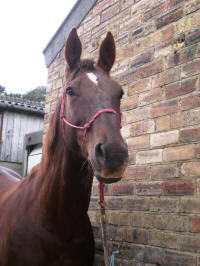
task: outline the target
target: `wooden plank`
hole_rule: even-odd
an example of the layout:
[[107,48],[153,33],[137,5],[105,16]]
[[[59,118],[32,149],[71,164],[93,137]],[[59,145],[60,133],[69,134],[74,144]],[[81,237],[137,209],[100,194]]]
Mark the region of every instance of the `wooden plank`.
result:
[[6,125],[5,134],[3,142],[4,150],[4,161],[6,161],[10,162],[11,160],[11,148],[12,144],[13,130],[14,123],[13,114],[8,112],[7,111],[7,116],[6,120],[7,118]]
[[13,114],[14,116],[14,125],[13,132],[14,130],[13,135],[12,144],[11,157],[11,161],[14,162],[19,162],[17,156],[18,158],[18,151],[17,146],[18,148],[18,143],[20,136],[19,132],[20,134],[21,121],[21,117],[19,113],[15,113]]
[[22,163],[23,159],[23,154],[24,136],[29,133],[41,130],[43,129],[43,119],[40,117],[36,117],[21,113],[5,112],[4,117],[4,121],[2,131],[2,143],[1,147],[0,160],[3,161]]

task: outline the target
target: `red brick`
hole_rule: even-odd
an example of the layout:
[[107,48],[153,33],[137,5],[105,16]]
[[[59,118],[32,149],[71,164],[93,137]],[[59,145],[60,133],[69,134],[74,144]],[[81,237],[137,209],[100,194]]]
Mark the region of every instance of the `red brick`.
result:
[[133,109],[137,107],[138,97],[136,96],[133,97],[125,98],[121,100],[121,110],[123,111]]
[[194,60],[194,58],[197,58],[199,53],[199,49],[197,45],[193,46],[190,46],[183,50],[177,52],[172,55],[169,56],[168,61],[168,67],[173,67],[180,64],[187,63],[189,61]]
[[195,233],[200,233],[200,216],[190,216],[189,218],[190,232]]
[[120,26],[120,31],[125,32],[130,31],[135,28],[139,26],[141,23],[141,14],[136,15],[134,16],[130,16],[130,11],[128,8],[127,11],[129,11],[127,18],[122,24],[120,20],[119,28]]
[[125,176],[127,179],[136,180],[134,181],[141,180],[145,180],[149,179],[149,167],[147,166],[128,166],[125,171]]
[[173,8],[180,4],[184,2],[186,0],[169,0],[168,3],[168,8]]
[[103,23],[100,23],[99,25],[92,29],[92,35],[95,39],[96,36],[96,38],[101,36],[108,31],[107,30],[108,21],[107,21]]
[[152,120],[146,120],[148,121],[143,121],[132,124],[130,130],[130,135],[132,136],[136,136],[145,134],[154,132],[154,126],[155,128],[154,121]]
[[153,195],[151,196],[160,195],[162,194],[163,187],[162,189],[162,183],[160,182],[144,182],[136,184],[136,194],[139,195],[143,195],[148,196]]
[[123,204],[124,202],[123,206],[123,210],[134,211],[147,211],[149,208],[149,203],[146,198],[140,197],[136,198],[125,198]]
[[194,110],[188,110],[190,111],[176,113],[171,115],[171,126],[172,128],[176,128],[186,126],[199,125],[200,123],[200,110],[198,109]]
[[121,4],[121,8],[124,9],[134,4],[135,1],[133,0],[122,0]]
[[[192,45],[196,43],[199,43],[200,35],[200,29],[196,29],[194,30],[189,32],[186,36],[185,45],[187,46]],[[199,13],[198,16],[199,18]],[[197,23],[197,20],[196,21]]]
[[153,79],[154,83],[154,85],[155,87],[162,86],[166,84],[174,82],[180,79],[180,69],[178,68],[173,69],[175,68],[171,69],[170,69],[159,74]]
[[181,112],[178,112],[171,115],[171,128],[180,128],[184,126],[185,126],[186,123],[185,118],[185,113]]
[[139,72],[136,68],[136,70],[130,72],[130,71],[125,72],[123,75],[120,75],[119,80],[120,84],[123,85],[128,84],[134,80],[138,80],[140,76]]
[[107,238],[114,241],[122,241],[121,234],[120,230],[118,230],[118,227],[114,225],[111,225],[107,226]]
[[133,151],[128,151],[129,160],[128,163],[130,165],[135,164],[136,157],[135,159],[136,156],[136,153]]
[[98,16],[100,15],[96,16],[84,24],[84,26],[85,32],[90,30],[96,26],[100,24],[100,16]]
[[118,225],[119,221],[119,213],[117,212],[109,212],[108,218],[108,222],[109,224]]
[[109,209],[118,210],[122,209],[123,202],[122,198],[114,198],[108,197],[110,198],[106,199],[106,208]]
[[163,157],[164,161],[168,161],[185,160],[191,159],[195,157],[195,146],[191,144],[192,145],[188,145],[173,147],[171,147],[164,149],[163,153]]
[[163,187],[164,185],[164,195],[173,196],[179,196],[190,195],[194,195],[195,189],[195,184],[193,180],[179,180],[175,181],[171,180],[173,181],[168,181],[164,182]]
[[110,0],[105,0],[101,1],[101,2],[96,4],[93,9],[92,12],[93,10],[93,15],[97,15],[98,13],[102,12],[102,10],[106,9],[110,4]]
[[122,231],[122,240],[127,241],[125,242],[130,242],[140,244],[147,244],[148,238],[148,231],[143,229],[129,229],[123,228]]
[[183,8],[181,7],[182,8],[175,9],[160,17],[156,20],[156,24],[157,28],[158,29],[162,27],[179,19],[183,16]]
[[126,32],[125,34],[122,34],[118,35],[116,39],[115,38],[116,45],[120,47],[128,42],[129,36]]
[[198,161],[194,161],[192,162],[187,162],[182,165],[181,170],[182,174],[185,176],[200,176],[200,162]]
[[130,213],[125,212],[121,212],[119,215],[119,225],[129,225],[130,223]]
[[109,186],[108,190],[109,195],[132,195],[134,192],[134,188],[133,183],[127,182],[121,182],[119,183],[113,184],[110,186]]
[[178,236],[175,234],[170,232],[154,231],[156,230],[149,232],[149,244],[152,245],[173,249],[178,249],[179,244],[178,243]]
[[186,253],[175,252],[174,250],[172,251],[166,250],[165,255],[166,253],[164,261],[168,263],[169,266],[175,266],[173,265],[180,266],[190,266],[188,265],[195,266],[196,264],[196,257],[195,255],[191,255]]
[[187,94],[195,90],[196,89],[197,79],[196,77],[195,79],[191,79],[181,82],[179,82],[165,86],[165,95],[167,99],[173,98],[182,95]]
[[178,168],[176,164],[170,164],[166,165],[157,165],[151,166],[151,179],[160,180],[167,179],[171,178],[178,177]]
[[200,212],[200,199],[198,198],[193,198],[189,197],[191,198],[182,198],[180,204],[180,212],[185,213],[199,214]]
[[149,146],[149,136],[147,135],[143,136],[140,136],[127,139],[128,148],[131,150],[135,150],[148,148]]
[[161,162],[162,160],[162,150],[160,149],[155,149],[157,150],[153,150],[143,151],[137,152],[136,157],[136,163],[139,164],[145,164],[150,163]]
[[158,212],[173,213],[177,213],[178,211],[179,202],[177,198],[165,198],[153,197],[155,198],[151,198],[150,203],[150,211],[153,212]]
[[119,3],[116,3],[116,4],[109,7],[109,8],[102,12],[101,18],[101,22],[103,22],[108,19],[110,19],[110,18],[118,13],[119,13]]
[[[119,31],[118,26],[124,25],[124,24],[130,17],[130,9],[128,8],[126,9],[122,10],[121,9],[119,13],[112,17],[109,21],[110,29],[113,29],[110,31],[116,30],[115,36],[116,35],[120,32],[125,32],[126,30]],[[118,3],[115,2],[118,2],[120,8],[121,8],[120,4],[118,0],[117,1],[115,0],[111,0],[111,4],[117,3],[116,4]],[[120,20],[120,25],[119,23]]]
[[125,58],[129,58],[133,56],[133,46],[131,45],[127,45],[125,51],[124,49],[123,57]]
[[[144,31],[143,27],[140,27],[140,28],[133,31],[131,35],[133,41],[134,40],[138,38],[140,38],[144,35]],[[144,62],[142,63],[140,64],[142,65],[144,63],[146,63]]]
[[136,227],[143,227],[143,216],[144,216],[142,212],[136,212],[134,211],[131,216],[131,226]]
[[200,73],[200,60],[195,60],[197,61],[190,62],[186,64],[182,67],[181,73],[181,77],[185,78],[186,77],[190,77],[188,76],[194,75]]
[[171,213],[165,214],[154,214],[150,213],[152,214],[144,214],[143,217],[143,227],[146,228],[163,230],[167,230],[181,232],[187,231],[188,227],[188,217],[186,216],[180,216],[176,214],[169,214]]
[[134,95],[136,93],[146,91],[151,89],[151,79],[149,78],[145,79],[139,81],[135,83],[129,88],[128,89],[128,96]]
[[188,14],[193,12],[199,9],[200,7],[200,0],[192,0],[194,1],[190,1],[185,4],[185,13]]
[[57,100],[58,94],[58,90],[54,90],[52,91],[47,95],[46,96],[46,103],[52,102],[53,101],[54,102],[56,98]]
[[147,119],[148,117],[148,109],[146,108],[139,108],[135,109],[126,113],[127,114],[124,114],[126,122],[127,123],[135,122]]
[[169,100],[171,101],[166,101],[159,103],[153,104],[153,105],[150,109],[150,113],[151,117],[155,117],[165,115],[177,110],[178,110],[178,101],[176,100]]
[[155,51],[155,58],[161,57],[165,57],[165,58],[173,51],[173,47],[174,41],[171,39],[165,42],[161,42],[156,46]]
[[158,73],[163,71],[164,69],[164,64],[162,60],[158,60],[148,64],[147,66],[144,66],[139,69],[139,71],[141,78],[143,78],[154,75]]
[[139,106],[141,106],[148,105],[148,104],[161,101],[163,98],[162,89],[160,88],[156,89],[154,89],[152,90],[139,95]]
[[127,138],[131,136],[130,133],[130,125],[123,125],[122,130],[121,128],[121,133],[123,138]]
[[161,31],[161,37],[163,42],[173,38],[174,36],[174,25],[170,25],[168,26],[164,29]]
[[200,156],[200,144],[196,144],[195,147],[195,152],[196,158],[198,158],[199,160]]
[[184,235],[180,237],[180,248],[182,251],[193,252],[198,253],[199,255],[200,251],[200,240],[199,236],[184,236]]
[[200,127],[196,128],[184,129],[180,131],[180,142],[188,142],[199,141],[200,139]]
[[150,139],[150,143],[152,147],[163,146],[163,145],[167,145],[175,143],[177,143],[179,138],[179,132],[178,130],[174,130],[174,131],[163,132],[159,133],[151,134]]
[[197,95],[193,95],[182,98],[180,102],[180,108],[183,110],[192,109],[200,107],[200,94],[195,94]]
[[138,67],[145,64],[150,62],[150,60],[151,62],[153,58],[154,50],[152,49],[148,51],[146,51],[143,53],[139,55],[138,55],[131,60],[130,63],[130,67],[133,68]]
[[157,119],[156,120],[156,131],[162,131],[169,130],[170,128],[170,116],[163,116],[165,117],[161,117]]
[[153,18],[157,15],[167,10],[167,6],[165,2],[166,1],[160,1],[162,2],[158,2],[157,5],[154,6],[144,12],[144,20],[145,22]]

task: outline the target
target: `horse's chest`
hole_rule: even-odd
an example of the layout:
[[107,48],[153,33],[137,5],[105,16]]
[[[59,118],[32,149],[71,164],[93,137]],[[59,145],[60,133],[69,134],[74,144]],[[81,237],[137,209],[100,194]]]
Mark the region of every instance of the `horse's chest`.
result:
[[36,234],[35,230],[21,230],[15,231],[12,235],[12,245],[10,249],[10,259],[9,266],[49,266],[88,266],[92,265],[94,250],[94,246],[93,239],[89,237],[90,233],[86,235],[82,234],[72,237],[71,240],[62,240],[57,236],[48,232],[41,230],[40,229]]

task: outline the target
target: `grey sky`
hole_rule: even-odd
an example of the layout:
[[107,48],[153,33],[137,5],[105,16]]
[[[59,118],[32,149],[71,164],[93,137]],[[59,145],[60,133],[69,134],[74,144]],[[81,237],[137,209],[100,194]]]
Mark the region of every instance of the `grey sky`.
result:
[[46,85],[47,79],[47,70],[44,63],[44,57],[42,52],[50,39],[56,31],[77,0],[58,0],[54,1],[50,0],[20,0],[16,1],[12,0],[8,0],[4,1],[1,1],[0,8],[1,12],[0,19],[0,84],[6,87],[8,92],[23,93],[34,88],[39,85]]

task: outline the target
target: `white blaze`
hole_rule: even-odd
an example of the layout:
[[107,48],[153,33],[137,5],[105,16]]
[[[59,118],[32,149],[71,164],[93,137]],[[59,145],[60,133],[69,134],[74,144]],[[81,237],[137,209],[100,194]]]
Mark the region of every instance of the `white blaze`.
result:
[[87,73],[89,79],[94,83],[95,83],[96,86],[98,83],[98,79],[95,74],[90,72],[91,73]]

